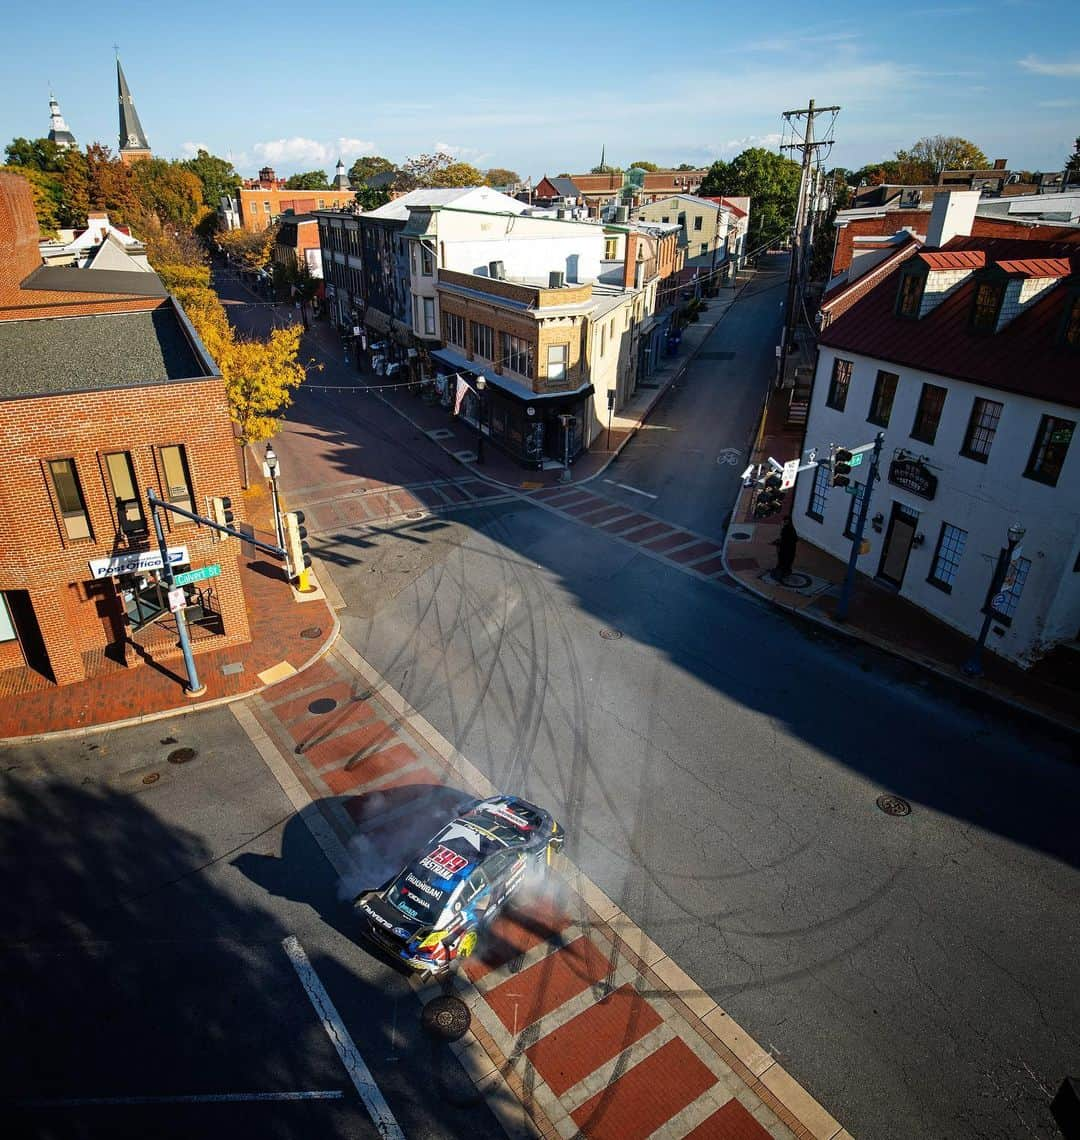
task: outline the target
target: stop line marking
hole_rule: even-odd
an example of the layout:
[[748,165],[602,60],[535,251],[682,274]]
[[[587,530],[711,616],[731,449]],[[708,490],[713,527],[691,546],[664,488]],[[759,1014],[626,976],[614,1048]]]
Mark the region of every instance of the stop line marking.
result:
[[298,940],[292,935],[283,940],[282,945],[294,968],[311,1002],[369,1114],[382,1140],[406,1140],[403,1133],[325,989]]
[[145,1095],[43,1099],[24,1100],[16,1102],[18,1107],[26,1109],[61,1109],[83,1107],[127,1106],[177,1104],[223,1103],[343,1099],[343,1092],[339,1090],[312,1091],[186,1094],[153,1096]]
[[605,482],[633,493],[647,497],[654,500],[658,498],[657,495],[639,489],[610,479],[604,479]]

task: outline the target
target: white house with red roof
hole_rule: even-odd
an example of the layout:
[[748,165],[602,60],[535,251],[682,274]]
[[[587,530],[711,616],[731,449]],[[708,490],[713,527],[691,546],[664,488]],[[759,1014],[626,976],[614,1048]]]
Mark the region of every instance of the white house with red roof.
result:
[[[1054,646],[1080,643],[1080,439],[1073,440],[1080,413],[1080,233],[1058,242],[969,235],[976,195],[958,193],[936,198],[925,244],[912,237],[849,287],[827,296],[805,442],[827,461],[833,447],[853,450],[885,434],[879,480],[872,491],[860,571],[975,639],[989,610],[987,648],[1027,668]],[[800,476],[791,512],[800,536],[844,560],[848,557],[870,465],[869,453],[852,468],[850,490],[835,486],[828,462]],[[1012,526],[1013,556],[1004,558]]]

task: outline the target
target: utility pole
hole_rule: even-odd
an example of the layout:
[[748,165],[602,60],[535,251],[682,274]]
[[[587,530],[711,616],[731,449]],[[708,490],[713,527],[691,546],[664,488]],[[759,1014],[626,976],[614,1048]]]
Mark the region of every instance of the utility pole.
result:
[[847,620],[849,605],[856,569],[856,563],[860,553],[871,498],[878,475],[881,453],[885,439],[885,432],[877,432],[873,446],[873,458],[867,479],[859,513],[844,581],[834,619],[841,623]]
[[816,151],[823,147],[832,147],[832,138],[815,141],[814,120],[816,115],[831,113],[835,116],[842,108],[835,106],[817,108],[812,98],[807,108],[783,112],[782,117],[789,122],[805,116],[806,121],[803,141],[786,144],[782,149],[802,151],[800,186],[792,234],[788,284],[787,288],[777,387],[783,386],[788,353],[796,322],[796,303],[805,292],[808,255],[808,234],[812,229],[811,199],[815,196],[817,181],[813,163]]

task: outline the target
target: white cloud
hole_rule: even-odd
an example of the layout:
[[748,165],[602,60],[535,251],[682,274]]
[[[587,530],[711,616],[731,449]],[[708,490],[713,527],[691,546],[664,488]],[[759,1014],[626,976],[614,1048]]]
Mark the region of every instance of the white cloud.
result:
[[1033,55],[1029,55],[1019,61],[1020,67],[1035,74],[1066,78],[1080,78],[1080,59],[1054,61],[1042,59]]
[[732,139],[720,144],[707,144],[704,149],[710,153],[739,153],[750,148],[775,149],[782,140],[782,134],[778,132],[772,132],[761,135],[748,135],[741,138]]
[[253,149],[260,161],[277,164],[290,165],[314,164],[319,166],[336,163],[338,157],[351,157],[374,152],[374,143],[367,140],[340,137],[335,140],[324,142],[300,136],[255,143]]
[[1039,101],[1035,104],[1041,108],[1052,109],[1069,108],[1080,105],[1080,99],[1070,98],[1064,98],[1060,99],[1052,99]]
[[444,142],[435,142],[435,152],[446,154],[458,161],[474,161],[484,156],[479,149],[462,145],[451,144]]
[[181,153],[185,159],[195,158],[199,150],[204,150],[212,154],[210,147],[205,143],[199,142],[197,143],[188,141],[183,143],[181,147]]

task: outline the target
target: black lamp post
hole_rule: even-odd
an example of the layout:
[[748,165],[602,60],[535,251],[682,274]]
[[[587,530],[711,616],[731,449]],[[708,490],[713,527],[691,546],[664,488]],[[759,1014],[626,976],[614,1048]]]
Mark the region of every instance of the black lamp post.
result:
[[270,476],[275,527],[276,542],[279,547],[284,547],[284,537],[281,516],[278,489],[278,480],[279,462],[271,444],[267,443],[265,454],[265,464]]
[[993,601],[1003,584],[1014,553],[1025,534],[1025,528],[1016,522],[1007,531],[1007,548],[1000,550],[984,611],[984,620],[971,657],[963,664],[962,669],[965,674],[976,677],[983,675],[982,660],[982,651],[994,616]]
[[476,461],[478,465],[484,463],[483,450],[484,446],[483,427],[484,400],[487,383],[485,377],[479,375],[476,380],[477,396],[477,430]]

